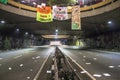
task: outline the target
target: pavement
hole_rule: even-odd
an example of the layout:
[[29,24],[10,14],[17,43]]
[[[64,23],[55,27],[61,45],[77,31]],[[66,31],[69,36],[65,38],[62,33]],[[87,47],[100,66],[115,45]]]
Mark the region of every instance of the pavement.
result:
[[[110,52],[104,51],[106,52],[101,51],[87,50],[80,50],[68,49],[60,48],[65,55],[70,56],[73,60],[74,61],[84,68],[85,71],[84,72],[87,72],[93,77],[97,80],[120,80],[120,56],[119,54],[114,54],[114,52]],[[81,72],[82,75],[84,73],[82,72]]]
[[[51,64],[52,56],[50,58],[47,57],[51,55],[51,53],[54,53],[54,47],[33,47],[31,48],[16,50],[0,52],[0,80],[35,80],[35,78],[40,69],[42,69],[42,71],[40,71],[40,75],[38,77],[39,79],[37,80],[48,80],[48,77],[50,77],[50,76],[46,77],[46,71],[51,69],[50,68]],[[70,56],[73,61],[79,65],[84,68],[84,71],[81,71],[81,74],[88,73],[96,80],[120,80],[120,56],[119,52],[115,53],[117,52],[104,51],[98,50],[82,50],[76,49],[78,50],[70,49],[65,49],[61,47],[60,49],[66,56]],[[47,60],[45,66],[42,64],[46,61],[44,60]],[[41,68],[43,65],[43,69]],[[46,59],[48,58],[48,60]]]
[[0,80],[34,80],[34,79],[42,65],[43,65],[43,63],[46,59],[54,50],[54,48],[53,47],[41,48],[37,47],[39,48],[30,48],[18,50],[10,51],[1,52],[0,55]]

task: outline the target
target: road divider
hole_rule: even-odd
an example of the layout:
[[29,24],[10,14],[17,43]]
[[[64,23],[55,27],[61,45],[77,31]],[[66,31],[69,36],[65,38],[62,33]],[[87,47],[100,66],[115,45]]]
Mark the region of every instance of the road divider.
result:
[[65,56],[69,57],[69,60],[70,58],[72,62],[73,60],[73,64],[74,63],[81,69],[83,70],[81,71],[85,71],[85,72],[92,80],[96,80],[96,78],[95,78],[87,71],[79,64],[73,59],[69,56],[67,55]]

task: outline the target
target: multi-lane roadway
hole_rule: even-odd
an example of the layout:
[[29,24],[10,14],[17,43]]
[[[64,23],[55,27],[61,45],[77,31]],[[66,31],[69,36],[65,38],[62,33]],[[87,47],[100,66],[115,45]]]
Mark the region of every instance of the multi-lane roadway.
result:
[[[0,52],[0,80],[37,80],[37,78],[40,79],[40,78],[39,74],[44,72],[41,72],[46,62],[50,61],[48,60],[47,60],[50,55],[55,52],[55,47],[34,47],[36,48],[31,48],[16,50]],[[118,52],[113,52],[98,50],[77,50],[65,48],[60,47],[60,49],[63,53],[64,54],[74,61],[76,65],[82,67],[83,71],[79,72],[82,74],[84,74],[86,73],[94,80],[120,80],[120,53]]]
[[64,54],[71,58],[76,64],[79,64],[77,65],[83,68],[83,71],[81,71],[81,74],[87,73],[89,77],[90,76],[93,80],[120,80],[120,53],[118,52],[113,52],[98,50],[76,50],[66,49],[60,48]]
[[42,48],[41,47],[37,48],[30,48],[18,50],[14,50],[10,51],[0,52],[0,80],[35,80],[39,77],[39,73],[40,74],[42,69],[41,69],[44,65],[48,58],[50,54],[54,53],[54,49],[56,49],[52,47],[48,47],[44,48],[46,47]]

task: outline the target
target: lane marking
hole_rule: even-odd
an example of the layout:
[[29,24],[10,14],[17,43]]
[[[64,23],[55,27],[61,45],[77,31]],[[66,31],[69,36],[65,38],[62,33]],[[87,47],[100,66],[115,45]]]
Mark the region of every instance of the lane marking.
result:
[[75,61],[74,63],[81,69],[84,71],[86,71],[86,73],[92,80],[96,80],[96,78],[95,78],[87,71],[81,66],[74,60],[69,56],[67,55],[72,61]]
[[41,56],[37,56],[36,59],[39,59],[40,57]]
[[88,72],[86,71],[81,71],[82,74]]
[[22,57],[22,55],[19,55],[15,57],[13,58],[16,59]]
[[10,67],[7,69],[12,70],[12,68]]
[[1,67],[3,65],[1,64],[0,64]]
[[108,77],[111,76],[109,73],[103,73],[103,75]]
[[30,79],[29,75],[27,78],[28,79]]
[[93,60],[97,60],[97,58],[93,58]]
[[90,65],[92,63],[86,63],[84,64]]
[[110,68],[114,68],[116,66],[107,66]]
[[23,67],[23,64],[18,65],[21,67]]
[[33,80],[37,80],[44,66],[48,59],[51,54],[51,52],[49,55],[44,61],[38,72],[33,79]]
[[93,74],[94,77],[102,77],[102,75],[98,74]]
[[73,60],[71,61],[75,62],[77,61]]

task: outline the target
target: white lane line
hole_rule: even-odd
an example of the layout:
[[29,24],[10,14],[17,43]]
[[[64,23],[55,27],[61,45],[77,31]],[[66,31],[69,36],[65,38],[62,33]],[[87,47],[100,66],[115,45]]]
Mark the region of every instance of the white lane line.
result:
[[86,71],[81,71],[82,74],[88,72]]
[[44,66],[48,59],[51,54],[50,52],[50,54],[44,61],[38,72],[33,79],[33,80],[37,80]]
[[47,70],[46,73],[49,74],[53,72],[51,70]]
[[111,76],[109,73],[103,73],[103,75],[108,77]]
[[19,55],[15,57],[13,58],[16,59],[22,57],[22,55]]
[[18,65],[21,67],[23,67],[23,64]]
[[75,62],[77,61],[73,60],[71,61]]
[[116,66],[107,66],[110,68],[114,68]]
[[94,77],[102,77],[102,75],[98,74],[93,74]]
[[97,58],[93,58],[93,60],[97,60]]
[[40,57],[41,56],[37,56],[36,59],[39,59]]
[[10,68],[9,66],[8,70],[12,70],[11,66]]
[[29,75],[27,78],[28,79],[30,79]]
[[81,69],[84,71],[86,71],[86,73],[92,80],[96,80],[96,78],[95,78],[87,71],[81,66],[74,60],[69,56],[67,55],[72,61],[75,61],[74,63]]
[[86,63],[84,64],[90,65],[92,63]]

